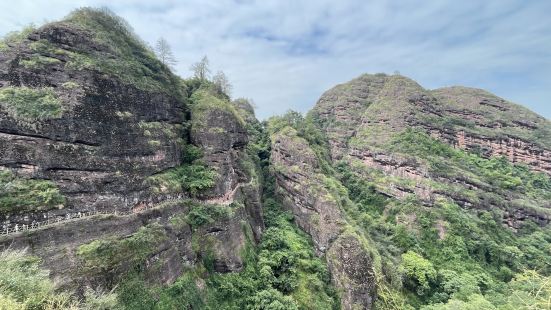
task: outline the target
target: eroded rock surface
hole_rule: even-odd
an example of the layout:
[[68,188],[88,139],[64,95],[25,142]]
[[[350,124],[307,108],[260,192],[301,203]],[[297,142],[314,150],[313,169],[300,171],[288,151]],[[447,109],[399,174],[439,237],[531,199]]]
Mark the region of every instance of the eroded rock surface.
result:
[[[410,130],[423,132],[458,149],[478,154],[485,158],[503,156],[512,163],[527,165],[535,172],[541,172],[551,175],[551,122],[523,107],[509,102],[482,90],[462,87],[453,87],[428,91],[410,79],[397,75],[363,75],[347,83],[339,85],[323,94],[311,113],[318,121],[328,140],[333,163],[344,160],[350,164],[361,162],[364,166],[364,178],[370,179],[369,173],[380,170],[385,181],[376,186],[381,193],[401,199],[414,195],[429,206],[439,197],[450,198],[466,208],[488,209],[499,208],[505,210],[503,223],[517,229],[522,225],[522,218],[529,218],[541,224],[549,223],[551,213],[542,211],[549,209],[549,203],[542,199],[529,201],[532,208],[520,202],[524,197],[522,191],[503,195],[503,190],[490,185],[469,173],[457,172],[453,177],[439,175],[436,169],[429,167],[426,160],[407,154],[401,154],[393,149],[393,144]],[[490,195],[507,196],[506,200],[497,200]],[[463,195],[465,189],[478,194]]]
[[287,126],[272,137],[272,150],[271,161],[274,167],[278,194],[286,207],[292,211],[297,225],[311,236],[319,255],[326,255],[327,262],[332,276],[332,282],[341,293],[341,308],[346,309],[371,309],[376,298],[376,284],[373,264],[368,250],[362,242],[357,234],[346,232],[347,221],[335,194],[329,186],[327,177],[321,173],[316,155],[311,149],[307,141],[297,135],[296,131]]

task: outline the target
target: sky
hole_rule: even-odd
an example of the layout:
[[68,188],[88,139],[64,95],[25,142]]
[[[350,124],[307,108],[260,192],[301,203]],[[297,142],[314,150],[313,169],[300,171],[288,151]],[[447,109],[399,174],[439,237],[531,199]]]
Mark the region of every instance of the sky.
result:
[[128,21],[140,37],[152,44],[161,36],[169,42],[178,61],[176,72],[183,77],[191,76],[190,65],[207,55],[213,72],[223,70],[233,85],[232,97],[252,98],[257,105],[257,116],[262,119],[291,109],[306,113],[314,105],[323,92],[337,84],[346,82],[364,73],[399,73],[415,80],[424,87],[430,89],[454,85],[482,88],[506,99],[526,106],[551,120],[551,0],[423,0],[386,1],[382,0],[258,0],[182,0],[178,1],[162,0],[34,0],[4,1],[0,1],[0,36],[31,23],[39,24],[60,19],[76,8],[85,6],[107,7]]

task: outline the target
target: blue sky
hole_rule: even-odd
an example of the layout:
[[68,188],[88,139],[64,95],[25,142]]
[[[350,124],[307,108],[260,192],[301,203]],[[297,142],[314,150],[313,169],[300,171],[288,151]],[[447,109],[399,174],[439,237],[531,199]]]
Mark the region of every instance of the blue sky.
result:
[[204,55],[209,57],[213,71],[224,70],[234,86],[233,97],[247,97],[255,100],[258,117],[263,118],[292,109],[304,112],[312,107],[323,92],[336,84],[345,82],[363,73],[392,72],[396,71],[415,80],[428,89],[454,85],[462,85],[486,89],[508,100],[523,104],[551,120],[551,0],[464,0],[460,1],[426,0],[377,1],[365,0],[336,1],[316,0],[301,1],[249,0],[222,0],[218,1],[192,0],[183,1],[155,0],[106,0],[90,1],[82,0],[18,1],[0,2],[0,35],[16,30],[29,23],[39,24],[61,18],[75,8],[83,6],[106,6],[127,20],[144,40],[153,43],[161,35],[169,41],[179,62],[176,72],[185,77],[190,75],[189,66]]

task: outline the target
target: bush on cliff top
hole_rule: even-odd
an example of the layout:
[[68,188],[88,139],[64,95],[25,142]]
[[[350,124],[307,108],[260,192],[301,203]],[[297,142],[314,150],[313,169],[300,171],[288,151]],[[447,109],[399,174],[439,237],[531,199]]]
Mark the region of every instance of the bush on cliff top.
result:
[[148,45],[136,35],[131,26],[122,18],[118,16],[108,9],[104,8],[99,9],[86,7],[75,10],[65,18],[62,22],[91,31],[97,43],[108,48],[115,57],[93,49],[88,51],[74,52],[69,53],[71,60],[67,64],[68,68],[77,70],[90,69],[113,75],[119,78],[122,82],[146,91],[156,91],[166,93],[183,100],[182,89],[179,78],[172,73],[169,68],[160,61]]

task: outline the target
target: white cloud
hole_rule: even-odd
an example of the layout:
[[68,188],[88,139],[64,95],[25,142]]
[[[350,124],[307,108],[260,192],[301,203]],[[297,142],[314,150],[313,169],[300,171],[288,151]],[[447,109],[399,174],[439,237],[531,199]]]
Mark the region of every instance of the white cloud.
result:
[[258,113],[261,118],[290,109],[307,111],[324,91],[335,84],[344,82],[364,72],[391,72],[398,70],[428,88],[457,84],[486,88],[499,95],[525,104],[550,118],[551,84],[551,20],[547,16],[551,9],[551,2],[514,0],[462,1],[333,1],[284,1],[268,0],[260,1],[234,0],[206,1],[196,0],[180,1],[160,0],[154,1],[85,1],[21,1],[0,4],[0,33],[16,29],[29,22],[41,23],[45,18],[52,20],[60,18],[74,8],[81,6],[107,6],[126,19],[146,41],[153,42],[160,36],[167,38],[180,62],[177,69],[181,76],[189,76],[189,65],[205,54],[210,57],[214,70],[223,69],[233,82],[235,95],[254,98],[259,107]]

